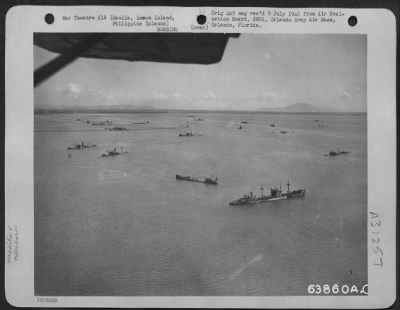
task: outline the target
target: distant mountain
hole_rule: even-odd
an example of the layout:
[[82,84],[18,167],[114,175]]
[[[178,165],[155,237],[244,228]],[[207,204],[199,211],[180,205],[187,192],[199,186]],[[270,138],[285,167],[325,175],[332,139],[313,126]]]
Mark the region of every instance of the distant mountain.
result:
[[263,111],[272,112],[284,112],[303,113],[311,113],[332,112],[337,112],[335,109],[319,108],[316,107],[311,104],[305,103],[294,103],[296,104],[291,104],[284,107],[276,108],[270,108],[262,109]]

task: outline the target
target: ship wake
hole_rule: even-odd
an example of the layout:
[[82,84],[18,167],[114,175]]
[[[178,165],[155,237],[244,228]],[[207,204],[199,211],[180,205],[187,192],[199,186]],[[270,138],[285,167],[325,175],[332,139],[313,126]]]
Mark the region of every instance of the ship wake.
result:
[[263,254],[258,254],[240,268],[236,270],[229,276],[228,280],[231,281],[235,279],[246,269],[250,266],[262,260],[263,258]]

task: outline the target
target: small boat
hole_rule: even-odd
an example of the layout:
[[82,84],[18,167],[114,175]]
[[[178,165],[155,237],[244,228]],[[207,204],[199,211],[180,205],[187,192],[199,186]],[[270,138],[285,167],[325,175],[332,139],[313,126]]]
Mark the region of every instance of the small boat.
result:
[[232,206],[245,205],[249,205],[269,202],[288,199],[300,198],[305,196],[306,189],[300,189],[292,191],[290,189],[290,184],[288,181],[287,186],[287,192],[283,194],[281,187],[279,188],[275,187],[270,189],[270,195],[266,196],[264,194],[264,189],[261,185],[261,195],[262,196],[258,197],[252,193],[251,191],[249,195],[243,195],[243,197],[233,201],[228,204]]
[[241,130],[242,130],[242,126],[240,125],[238,129]]
[[193,182],[201,183],[213,185],[217,185],[218,183],[218,178],[210,178],[200,179],[193,176],[182,176],[178,174],[176,174],[176,180],[188,181]]
[[241,124],[248,124],[248,122],[246,121],[242,121]]
[[271,127],[275,127],[277,125],[273,124],[268,125]]
[[287,134],[288,132],[284,130],[279,132],[282,134]]

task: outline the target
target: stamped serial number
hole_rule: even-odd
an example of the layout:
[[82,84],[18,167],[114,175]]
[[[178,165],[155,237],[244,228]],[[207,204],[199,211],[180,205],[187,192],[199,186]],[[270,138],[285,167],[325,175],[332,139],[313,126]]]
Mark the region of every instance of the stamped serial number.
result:
[[368,284],[366,284],[361,287],[359,287],[355,285],[351,285],[343,284],[344,285],[335,284],[331,285],[327,284],[319,285],[321,284],[310,284],[307,288],[307,292],[312,295],[321,295],[342,294],[346,295],[351,294],[360,294],[367,295],[368,293]]
[[37,297],[37,302],[58,302],[58,299],[54,297]]

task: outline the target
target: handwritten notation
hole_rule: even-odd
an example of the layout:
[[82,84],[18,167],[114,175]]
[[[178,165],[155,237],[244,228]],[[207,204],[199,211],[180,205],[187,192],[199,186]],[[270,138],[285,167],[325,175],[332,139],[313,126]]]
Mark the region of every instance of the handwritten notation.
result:
[[6,242],[7,260],[7,264],[16,263],[19,259],[19,237],[18,226],[16,225],[13,226],[9,225],[7,226],[6,237]]

